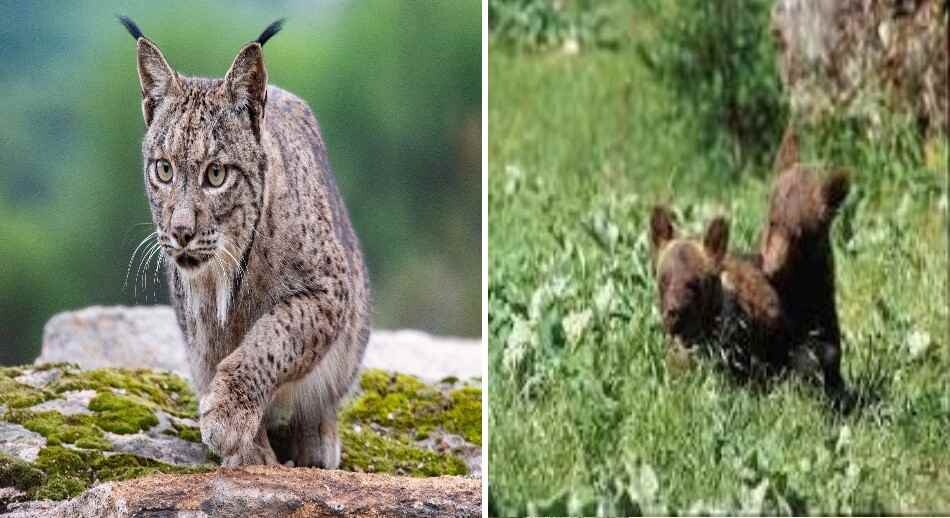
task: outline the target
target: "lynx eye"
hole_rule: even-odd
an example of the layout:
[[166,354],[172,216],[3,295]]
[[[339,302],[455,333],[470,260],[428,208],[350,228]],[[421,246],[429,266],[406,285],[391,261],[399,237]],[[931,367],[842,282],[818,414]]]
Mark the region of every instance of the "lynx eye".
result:
[[155,170],[156,177],[163,183],[168,183],[172,180],[173,176],[173,171],[170,162],[164,159],[159,160],[155,161],[153,166]]
[[214,162],[213,164],[209,165],[206,171],[205,180],[206,184],[212,187],[220,187],[225,181],[227,177],[227,173],[226,168]]

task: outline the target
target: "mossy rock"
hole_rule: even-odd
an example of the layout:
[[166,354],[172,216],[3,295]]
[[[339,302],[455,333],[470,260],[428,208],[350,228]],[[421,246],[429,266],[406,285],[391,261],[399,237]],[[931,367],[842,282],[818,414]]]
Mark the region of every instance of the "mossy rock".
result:
[[451,387],[447,390],[426,384],[411,375],[393,374],[379,370],[366,370],[361,377],[362,394],[345,409],[342,415],[343,422],[373,423],[385,428],[413,436],[417,439],[425,439],[432,431],[440,430],[461,436],[475,445],[481,445],[481,389],[477,387],[450,388],[459,380],[443,380],[442,384]]
[[[4,406],[0,420],[18,425],[44,438],[45,444],[33,458],[23,459],[0,453],[0,487],[13,487],[25,493],[25,498],[59,500],[73,497],[98,482],[129,479],[156,473],[196,473],[215,469],[213,455],[192,464],[175,464],[116,450],[116,438],[130,434],[160,440],[164,436],[200,444],[200,431],[197,425],[197,399],[186,381],[175,374],[151,370],[111,368],[82,371],[72,364],[0,368],[0,405]],[[472,451],[481,444],[481,390],[449,379],[431,386],[414,377],[372,370],[363,373],[357,395],[341,410],[342,470],[421,476],[469,473],[467,463],[452,451],[436,449],[422,440],[433,435],[453,434],[463,437]],[[65,414],[49,409],[74,393],[79,390],[89,401],[81,411]]]

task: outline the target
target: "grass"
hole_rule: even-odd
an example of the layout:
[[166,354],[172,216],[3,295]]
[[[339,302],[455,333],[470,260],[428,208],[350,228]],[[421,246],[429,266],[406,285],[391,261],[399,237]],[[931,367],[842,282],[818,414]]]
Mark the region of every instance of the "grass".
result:
[[950,375],[948,344],[946,143],[917,141],[910,124],[895,115],[873,134],[846,120],[808,130],[802,152],[806,161],[850,167],[855,187],[833,229],[846,379],[863,400],[858,410],[844,417],[831,411],[819,388],[791,376],[757,389],[737,384],[713,364],[702,363],[684,372],[668,371],[648,252],[647,219],[652,204],[671,203],[684,227],[697,233],[714,213],[730,216],[733,249],[751,250],[763,223],[770,178],[769,170],[732,171],[691,137],[697,121],[670,117],[665,107],[677,101],[646,72],[628,48],[613,52],[518,54],[493,47],[489,59],[489,475],[489,507],[496,514],[899,513],[950,512]]

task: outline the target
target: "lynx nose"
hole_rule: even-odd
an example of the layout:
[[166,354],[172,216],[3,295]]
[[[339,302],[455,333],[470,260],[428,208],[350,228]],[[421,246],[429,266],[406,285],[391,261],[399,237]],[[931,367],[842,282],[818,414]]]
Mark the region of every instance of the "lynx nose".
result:
[[174,226],[171,233],[173,238],[177,241],[180,247],[185,247],[193,238],[195,233],[193,228],[180,225]]
[[196,222],[196,215],[191,203],[183,202],[174,208],[170,219],[171,234],[172,238],[183,248],[191,241],[195,234]]

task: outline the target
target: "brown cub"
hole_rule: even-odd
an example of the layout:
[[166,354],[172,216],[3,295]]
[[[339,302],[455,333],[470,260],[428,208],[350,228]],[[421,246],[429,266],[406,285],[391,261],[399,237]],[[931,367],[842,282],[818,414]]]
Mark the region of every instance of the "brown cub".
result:
[[841,349],[840,344],[840,331],[835,301],[834,262],[830,237],[830,227],[838,209],[848,194],[850,185],[847,174],[835,172],[823,179],[813,170],[786,159],[785,168],[777,178],[771,191],[769,203],[769,215],[760,246],[762,270],[782,299],[782,312],[788,317],[790,338],[794,344],[807,344],[815,353],[822,369],[826,393],[836,399],[846,394],[845,384],[840,372]]
[[729,366],[739,371],[748,371],[754,363],[772,367],[785,365],[787,358],[784,336],[785,321],[778,296],[752,258],[727,253],[729,234],[728,221],[719,216],[709,223],[702,239],[677,237],[672,214],[666,207],[658,206],[653,209],[650,228],[653,264],[659,293],[660,309],[665,330],[677,342],[688,348],[710,343]]

